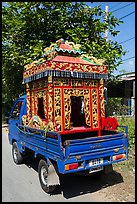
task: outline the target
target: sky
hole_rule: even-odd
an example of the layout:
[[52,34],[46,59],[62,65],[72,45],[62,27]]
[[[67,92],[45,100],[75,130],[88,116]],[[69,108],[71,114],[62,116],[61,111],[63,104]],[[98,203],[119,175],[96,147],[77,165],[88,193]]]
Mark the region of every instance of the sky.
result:
[[123,49],[128,51],[122,58],[123,62],[124,63],[118,66],[120,67],[117,67],[117,71],[113,71],[114,75],[117,75],[121,73],[121,72],[119,71],[124,70],[127,72],[135,72],[135,2],[95,2],[91,3],[89,2],[85,2],[88,6],[93,7],[100,5],[101,5],[101,9],[105,11],[105,7],[108,6],[108,11],[113,13],[112,14],[117,18],[122,18],[121,20],[125,23],[118,25],[120,26],[116,26],[115,30],[119,30],[120,31],[117,36],[114,37],[109,34],[111,33],[108,33],[108,41],[109,39],[115,41],[116,41],[122,45]]

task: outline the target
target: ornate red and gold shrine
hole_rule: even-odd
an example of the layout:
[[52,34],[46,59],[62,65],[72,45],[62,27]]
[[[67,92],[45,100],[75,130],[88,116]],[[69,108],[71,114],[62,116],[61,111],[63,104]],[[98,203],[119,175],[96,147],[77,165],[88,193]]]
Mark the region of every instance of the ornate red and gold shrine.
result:
[[103,65],[104,61],[100,59],[96,59],[95,57],[84,54],[80,49],[80,45],[72,42],[64,41],[64,39],[60,39],[46,48],[45,47],[43,56],[38,60],[26,65],[23,75],[23,83],[26,84],[27,102],[27,115],[26,120],[24,120],[25,125],[42,129],[48,128],[48,131],[52,131],[59,132],[62,134],[67,134],[77,131],[77,132],[88,131],[96,131],[99,136],[103,127],[102,120],[103,122],[105,117],[104,98],[104,82],[107,78],[107,66]]

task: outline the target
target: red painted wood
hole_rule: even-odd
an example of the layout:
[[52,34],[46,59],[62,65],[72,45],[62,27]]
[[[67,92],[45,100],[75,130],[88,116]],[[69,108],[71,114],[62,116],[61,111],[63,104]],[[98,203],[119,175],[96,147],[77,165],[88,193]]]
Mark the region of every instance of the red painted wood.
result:
[[100,119],[101,115],[100,106],[100,102],[99,98],[100,100],[99,95],[99,86],[97,89],[97,94],[98,98],[97,96],[98,100],[98,121],[99,127],[98,136],[102,135],[101,134],[101,126]]
[[62,131],[61,130],[60,134],[68,134],[75,133],[86,132],[90,132],[93,131],[91,132],[95,131],[99,131],[99,128],[93,128],[95,129],[91,128],[86,128],[82,127],[84,128],[80,127],[76,127],[78,128],[74,128],[70,130]]
[[[68,56],[56,56],[53,60],[53,62],[58,62],[73,63],[82,64],[86,65],[84,64],[91,65],[96,66],[96,65],[92,63],[93,62],[89,62],[81,58],[72,57]],[[98,66],[100,65],[97,65],[97,67]]]
[[64,90],[62,86],[61,88],[61,111],[62,119],[62,123],[61,128],[62,132],[64,132],[65,126],[65,120],[64,107]]
[[93,128],[92,125],[92,89],[90,87],[90,118],[91,128]]

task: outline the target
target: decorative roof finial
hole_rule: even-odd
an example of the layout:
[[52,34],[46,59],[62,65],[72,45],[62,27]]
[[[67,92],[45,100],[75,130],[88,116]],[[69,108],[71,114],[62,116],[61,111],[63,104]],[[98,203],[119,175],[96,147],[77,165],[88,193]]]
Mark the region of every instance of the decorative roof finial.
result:
[[65,42],[66,41],[62,38],[60,38],[60,39],[56,41],[56,43],[58,46],[59,48],[60,44],[64,44]]

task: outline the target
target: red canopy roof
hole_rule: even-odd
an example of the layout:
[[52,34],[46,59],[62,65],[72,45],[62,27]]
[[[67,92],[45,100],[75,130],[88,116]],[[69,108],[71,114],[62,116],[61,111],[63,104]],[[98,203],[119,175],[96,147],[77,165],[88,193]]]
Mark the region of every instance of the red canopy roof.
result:
[[59,56],[59,55],[55,57],[52,61],[58,62],[62,62],[73,63],[84,64],[95,65],[95,64],[82,59],[83,58],[79,58],[67,56]]
[[58,47],[65,50],[73,50],[71,46],[70,48],[70,46],[65,44],[66,43],[63,43]]

